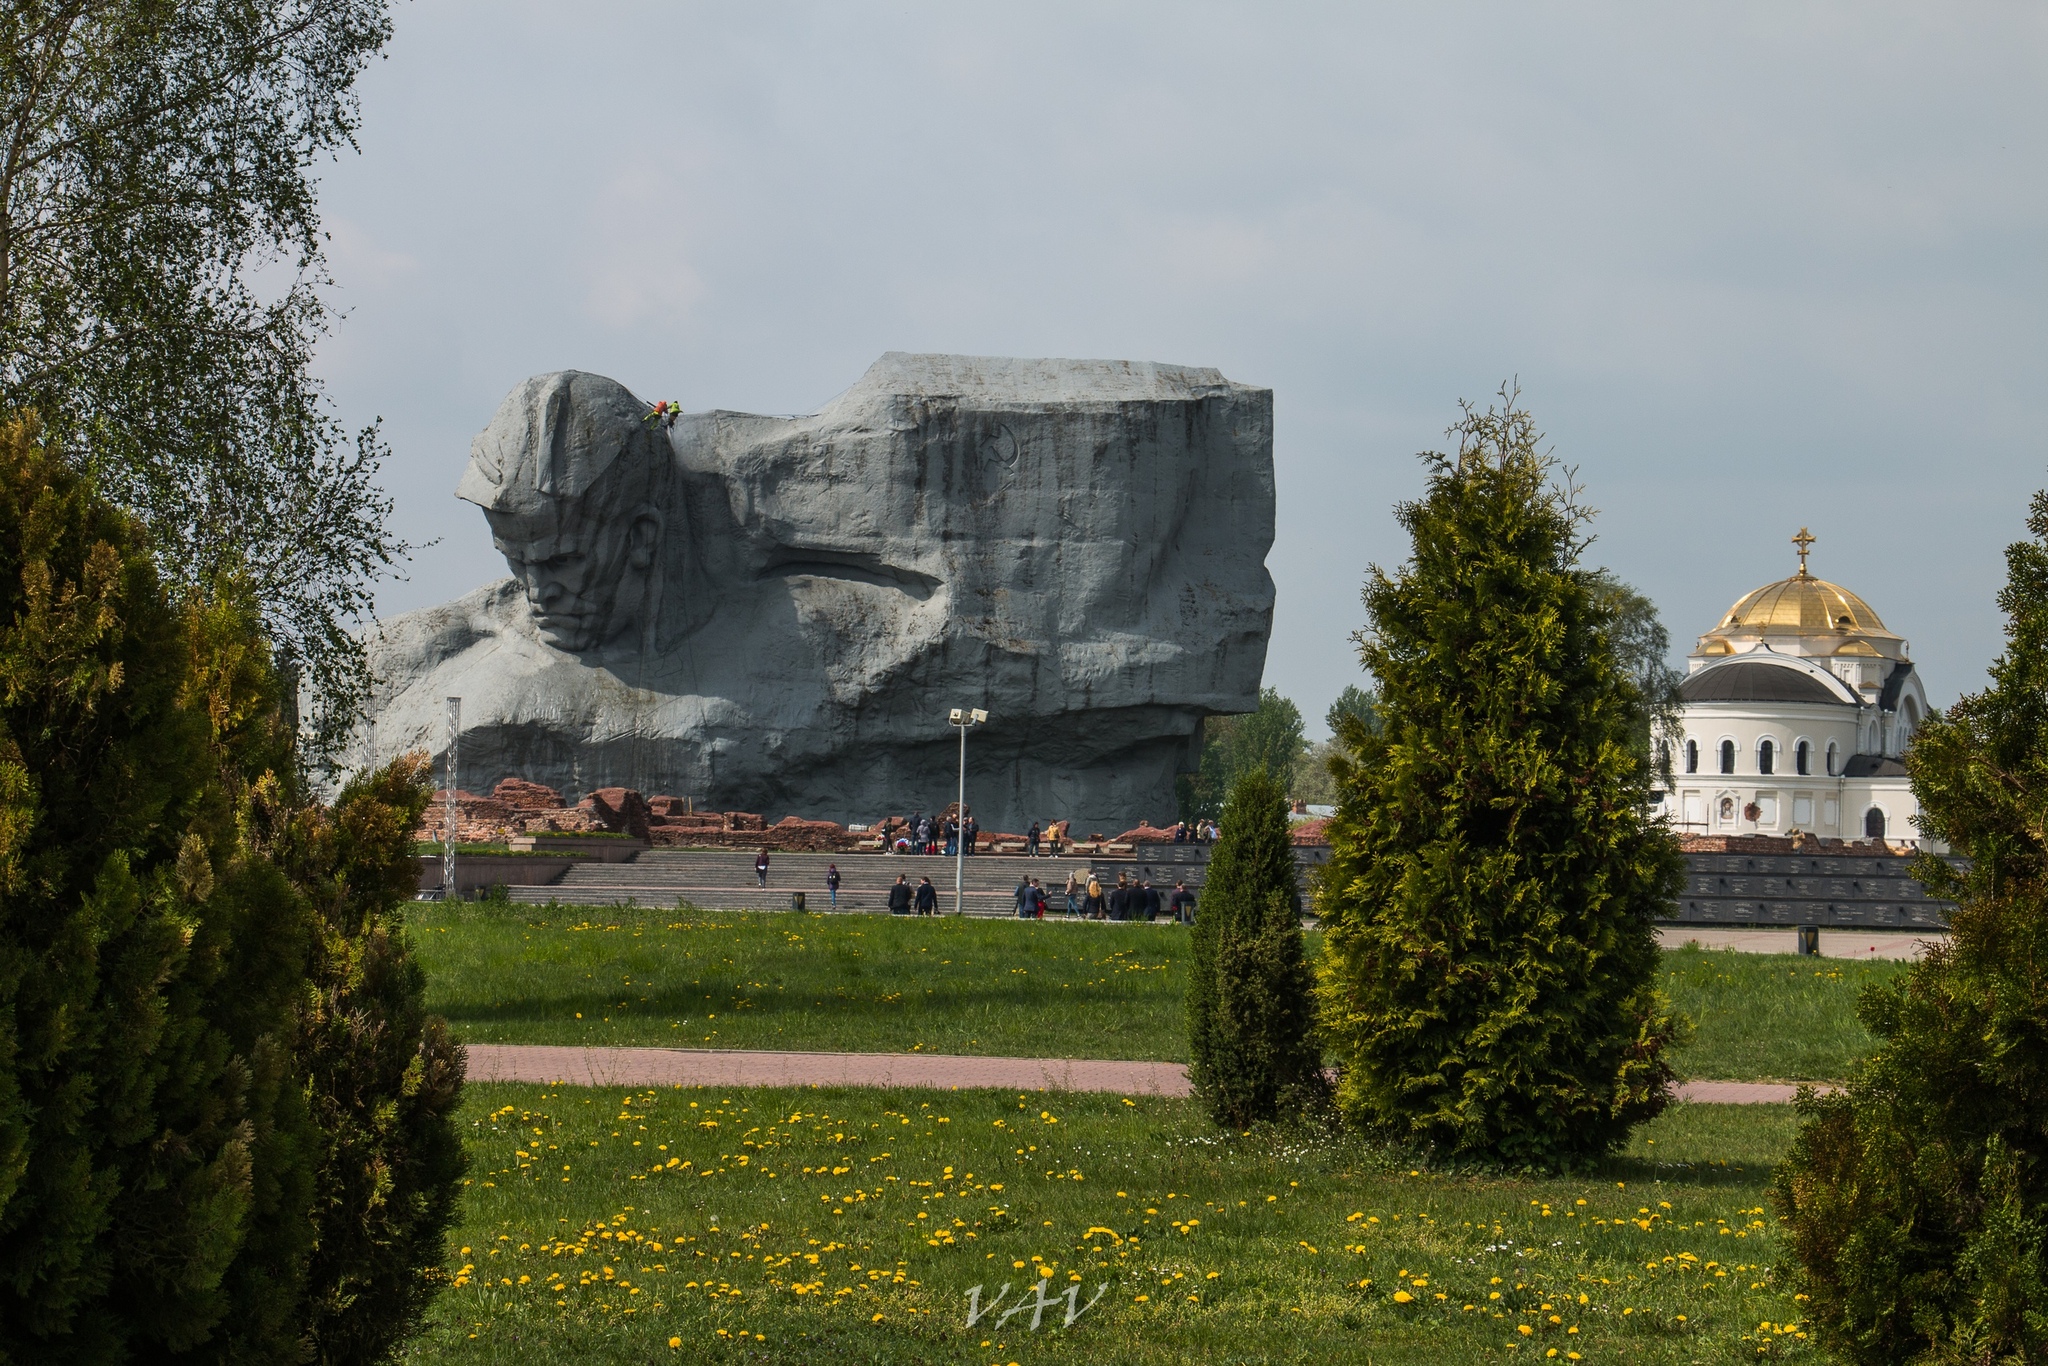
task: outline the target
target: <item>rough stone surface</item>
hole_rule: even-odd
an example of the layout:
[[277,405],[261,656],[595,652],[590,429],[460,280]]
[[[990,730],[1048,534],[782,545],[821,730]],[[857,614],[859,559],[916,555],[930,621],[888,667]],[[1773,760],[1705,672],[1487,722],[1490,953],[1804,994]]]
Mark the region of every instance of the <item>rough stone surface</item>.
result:
[[1254,709],[1274,600],[1265,564],[1274,522],[1270,391],[1233,384],[1213,370],[1125,362],[991,359],[890,354],[817,415],[787,418],[716,412],[650,422],[648,406],[608,379],[568,371],[519,385],[475,444],[460,496],[482,507],[513,575],[456,601],[382,622],[370,644],[381,687],[357,762],[444,748],[444,698],[463,698],[462,774],[488,783],[509,776],[579,795],[607,787],[688,795],[694,805],[853,821],[876,809],[934,809],[953,797],[958,749],[947,709],[982,707],[991,718],[968,737],[968,804],[987,831],[1071,817],[1076,829],[1123,829],[1134,815],[1173,809],[1173,775],[1193,767],[1203,717]]

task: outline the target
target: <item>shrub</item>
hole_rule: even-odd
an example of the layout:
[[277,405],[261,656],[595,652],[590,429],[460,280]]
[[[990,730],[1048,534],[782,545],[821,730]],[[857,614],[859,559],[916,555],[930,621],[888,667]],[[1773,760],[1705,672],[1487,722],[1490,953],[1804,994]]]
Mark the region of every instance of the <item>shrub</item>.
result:
[[1283,787],[1260,765],[1241,773],[1228,794],[1193,930],[1193,960],[1188,997],[1191,1083],[1218,1123],[1236,1128],[1313,1106],[1325,1089],[1312,1003],[1313,975],[1305,957],[1300,924],[1301,910]]
[[[172,603],[155,577],[142,533],[19,422],[0,428],[0,1361],[47,1362],[364,1359],[326,1347],[333,1334],[315,1307],[337,1256],[384,1297],[360,1296],[349,1314],[409,1321],[452,1188],[449,1058],[418,1014],[417,974],[388,930],[399,862],[411,876],[408,816],[397,845],[321,834],[363,823],[393,783],[424,789],[415,772],[389,771],[327,815],[297,797],[281,686],[250,601],[232,591]],[[387,1293],[340,1231],[360,1222],[413,1261],[404,1294]],[[321,1003],[331,1003],[387,1049],[368,1066],[323,1043]],[[384,1134],[373,1196],[352,1183],[350,1133]],[[350,966],[381,954],[390,965],[380,975]]]
[[1507,402],[1501,410],[1467,411],[1455,457],[1429,453],[1426,496],[1397,510],[1413,541],[1413,558],[1394,575],[1374,568],[1364,593],[1371,625],[1358,636],[1363,662],[1378,686],[1372,723],[1340,717],[1337,811],[1327,830],[1333,857],[1317,876],[1317,909],[1326,930],[1320,990],[1323,1022],[1342,1066],[1338,1105],[1356,1123],[1451,1154],[1534,1168],[1569,1166],[1606,1153],[1668,1102],[1672,1072],[1665,1054],[1676,1028],[1653,987],[1657,956],[1652,919],[1677,893],[1683,870],[1674,839],[1646,813],[1651,771],[1635,739],[1645,703],[1617,656],[1608,598],[1578,561],[1584,514],[1557,483],[1528,415]]
[[2048,858],[2040,813],[2048,804],[2048,492],[2033,500],[2028,525],[2033,539],[2010,546],[2000,606],[2007,616],[2008,647],[1991,669],[1991,686],[1923,724],[1906,757],[1924,833],[1970,856],[1967,872],[1924,854],[1913,870],[1932,892],[1958,900],[1950,938],[1894,983],[1865,990],[1858,1011],[1881,1045],[1842,1093],[1800,1098],[1804,1124],[1774,1183],[1775,1202],[1787,1225],[1817,1336],[1848,1360],[1865,1363],[2038,1361],[2048,1355],[2048,1143],[2040,1119],[2048,1109]]

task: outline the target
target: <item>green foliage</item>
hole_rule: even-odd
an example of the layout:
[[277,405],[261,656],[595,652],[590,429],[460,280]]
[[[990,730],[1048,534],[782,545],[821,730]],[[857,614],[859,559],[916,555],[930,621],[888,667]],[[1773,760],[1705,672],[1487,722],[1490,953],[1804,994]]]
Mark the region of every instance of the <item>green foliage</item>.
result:
[[1218,1123],[1235,1128],[1309,1108],[1326,1089],[1313,1011],[1313,973],[1304,954],[1300,900],[1288,827],[1285,789],[1267,769],[1254,765],[1238,777],[1230,791],[1193,928],[1188,1006],[1190,1077],[1195,1090]]
[[1618,654],[1609,602],[1578,562],[1584,513],[1558,484],[1529,417],[1505,392],[1501,409],[1466,410],[1455,457],[1429,453],[1427,495],[1397,510],[1413,541],[1413,558],[1394,575],[1374,568],[1364,593],[1372,624],[1358,636],[1363,663],[1378,684],[1377,731],[1347,718],[1331,859],[1318,881],[1317,907],[1326,931],[1321,984],[1323,1021],[1344,1068],[1338,1102],[1351,1119],[1405,1140],[1516,1166],[1569,1166],[1606,1154],[1669,1101],[1674,1024],[1655,988],[1654,915],[1674,897],[1683,875],[1674,840],[1644,812],[1652,775],[1632,739],[1643,700]]
[[1326,711],[1326,724],[1334,735],[1342,735],[1347,727],[1347,717],[1369,731],[1378,729],[1378,700],[1374,691],[1349,683]]
[[2040,1120],[2048,1105],[2048,858],[2042,814],[2048,807],[2048,492],[2033,499],[2028,524],[2032,539],[2010,546],[2000,606],[2008,618],[2007,648],[1991,670],[1991,686],[1923,724],[1906,756],[1924,832],[1971,858],[1966,873],[1925,855],[1913,871],[1937,894],[1958,899],[1950,938],[1897,981],[1865,991],[1859,1011],[1881,1047],[1843,1093],[1802,1101],[1804,1125],[1774,1189],[1823,1340],[1852,1362],[2030,1362],[2048,1356],[2048,1145]]
[[390,504],[374,483],[385,452],[373,427],[350,444],[331,416],[310,365],[328,318],[318,290],[327,282],[313,165],[351,140],[356,121],[354,80],[390,35],[385,0],[190,0],[15,0],[0,11],[0,411],[40,411],[53,433],[93,468],[103,490],[149,525],[159,573],[194,587],[233,571],[251,586],[286,673],[307,670],[316,686],[313,749],[333,744],[367,688],[360,645],[348,630],[384,569],[407,552],[383,531]]
[[298,879],[319,911],[313,997],[302,1017],[296,1055],[307,1077],[320,1137],[317,1246],[308,1269],[306,1311],[320,1366],[376,1362],[417,1328],[439,1284],[423,1272],[438,1266],[461,1186],[464,1158],[452,1117],[459,1104],[465,1059],[440,1018],[425,1011],[425,975],[407,943],[403,918],[418,882],[411,835],[433,791],[426,757],[417,754],[357,779],[340,795],[330,819],[303,818]]
[[[368,1251],[351,1255],[341,1233],[356,1221],[410,1258],[404,1295],[362,1296],[350,1316],[416,1321],[417,1284],[440,1250],[394,1231],[446,1226],[454,1092],[420,1043],[418,972],[396,989],[343,961],[381,952],[371,923],[412,874],[408,825],[425,796],[417,773],[393,843],[349,842],[322,832],[360,822],[375,803],[356,793],[330,817],[295,798],[282,688],[252,602],[232,591],[171,602],[158,582],[139,522],[106,503],[22,422],[0,429],[0,1362],[83,1362],[367,1359],[330,1349],[330,1328],[313,1310],[325,1261],[342,1258],[359,1281]],[[439,1196],[422,1201],[419,1176],[393,1166],[405,1144],[385,1142],[374,1179],[390,1213],[356,1195],[336,1139],[365,1126],[433,1148]],[[368,1031],[422,1079],[406,1083],[325,1048],[319,1028],[330,1005],[350,1036]],[[438,1111],[426,1126],[405,1107],[410,1092]],[[408,969],[388,944],[386,977]]]
[[1180,818],[1189,821],[1217,818],[1228,793],[1240,775],[1258,767],[1287,780],[1306,748],[1304,724],[1298,706],[1269,686],[1261,691],[1257,710],[1246,715],[1208,718],[1204,725],[1204,741],[1197,772],[1177,779],[1177,796]]
[[1670,639],[1653,602],[1604,568],[1589,576],[1590,587],[1611,621],[1610,635],[1621,667],[1635,683],[1638,703],[1635,743],[1640,754],[1656,764],[1658,779],[1669,780],[1669,754],[1659,762],[1651,760],[1653,735],[1677,735],[1681,701],[1678,688],[1683,676],[1669,663]]

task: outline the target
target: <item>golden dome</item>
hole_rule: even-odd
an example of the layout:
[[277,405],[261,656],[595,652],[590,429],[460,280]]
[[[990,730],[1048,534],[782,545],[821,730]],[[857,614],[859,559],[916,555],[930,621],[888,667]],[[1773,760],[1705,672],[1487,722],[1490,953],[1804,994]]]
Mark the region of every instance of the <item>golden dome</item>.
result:
[[1731,607],[1713,633],[1790,634],[1812,636],[1834,633],[1891,636],[1876,613],[1858,595],[1836,584],[1812,576],[1802,569],[1797,575],[1754,589]]
[[1699,638],[1694,658],[1741,653],[1758,648],[1808,657],[1861,656],[1906,660],[1906,642],[1888,630],[1872,608],[1852,591],[1811,575],[1805,563],[1815,538],[1804,526],[1792,540],[1799,553],[1799,568],[1793,576],[1757,588],[1734,603],[1715,628]]

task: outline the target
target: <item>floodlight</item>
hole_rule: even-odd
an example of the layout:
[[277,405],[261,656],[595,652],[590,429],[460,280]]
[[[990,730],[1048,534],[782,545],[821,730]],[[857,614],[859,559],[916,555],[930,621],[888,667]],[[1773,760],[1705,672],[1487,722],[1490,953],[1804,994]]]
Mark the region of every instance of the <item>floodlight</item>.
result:
[[985,723],[988,718],[988,714],[985,710],[977,709],[972,712],[972,718],[975,723]]
[[963,718],[963,710],[956,708],[951,710],[949,718],[950,723],[956,725],[962,724]]

